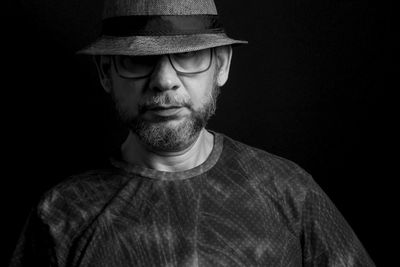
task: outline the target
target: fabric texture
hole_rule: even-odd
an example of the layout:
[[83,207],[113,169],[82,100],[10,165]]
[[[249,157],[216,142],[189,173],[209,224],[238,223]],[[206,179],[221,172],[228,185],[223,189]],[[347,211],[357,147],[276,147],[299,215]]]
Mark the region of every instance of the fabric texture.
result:
[[217,10],[213,0],[104,0],[103,19],[112,17],[127,16],[166,15],[189,15],[202,14],[217,15]]
[[119,36],[157,36],[180,35],[202,34],[211,33],[224,33],[224,31],[217,15],[194,15],[178,16],[170,15],[166,16],[158,15],[154,15],[150,16],[129,16],[110,18],[102,21],[102,35]]
[[129,164],[118,159],[112,159],[113,167],[107,170],[94,170],[68,179],[47,192],[30,216],[16,249],[10,266],[94,266],[99,267],[138,266],[142,267],[159,266],[205,267],[234,266],[336,266],[375,266],[355,234],[339,212],[311,176],[293,162],[243,144],[215,132],[214,150],[203,164],[191,170],[175,173],[159,171]]
[[[95,55],[130,55],[135,56],[167,54],[194,51],[218,46],[247,44],[247,41],[239,40],[228,37],[221,23],[218,18],[217,10],[213,0],[106,0],[104,4],[103,13],[103,27],[102,32],[96,40],[77,52],[78,54]],[[213,17],[211,25],[205,24],[200,27],[195,26],[199,23],[198,19],[192,19],[197,16],[201,17],[208,16]],[[112,30],[108,29],[110,20],[125,21],[134,21],[134,26],[130,23],[119,23],[113,24]],[[153,16],[171,17],[171,19],[157,20],[152,20]],[[184,22],[177,23],[173,17],[181,17]]]
[[222,33],[214,34],[209,33],[205,34],[183,35],[150,36],[130,36],[124,37],[106,36],[104,35],[100,37],[94,42],[83,49],[77,52],[78,54],[95,55],[128,55],[135,56],[158,55],[196,51],[220,46],[244,44],[248,42],[244,41],[240,41],[229,38],[226,34]]

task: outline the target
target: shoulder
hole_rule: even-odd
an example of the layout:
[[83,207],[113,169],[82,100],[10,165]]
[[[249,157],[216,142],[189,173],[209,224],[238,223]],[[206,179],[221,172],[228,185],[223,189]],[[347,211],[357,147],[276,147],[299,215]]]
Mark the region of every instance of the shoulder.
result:
[[117,170],[109,169],[111,170],[93,170],[69,177],[46,192],[45,192],[37,206],[37,212],[42,221],[49,225],[61,225],[68,222],[75,224],[80,224],[93,218],[96,214],[100,212],[107,203],[123,186],[127,182],[127,177],[123,175]]
[[232,166],[237,166],[244,170],[252,177],[264,182],[284,186],[292,186],[305,189],[315,187],[315,183],[311,175],[296,163],[290,160],[273,154],[258,148],[253,147],[232,139],[224,135],[224,155],[226,163]]
[[62,196],[66,200],[73,201],[82,198],[86,199],[89,195],[93,199],[103,197],[111,193],[115,190],[125,181],[125,177],[117,170],[110,169],[108,170],[92,170],[68,177],[45,193],[43,197],[42,201],[52,201]]
[[[247,145],[224,136],[224,146],[222,156],[220,162],[221,173],[223,173],[231,179],[235,179],[236,184],[246,185],[246,188],[261,200],[273,214],[279,214],[278,218],[294,232],[298,235],[301,230],[301,223],[305,204],[310,197],[309,196],[315,193],[320,196],[326,197],[321,189],[314,180],[310,174],[297,164],[292,161],[257,148]],[[230,170],[222,170],[223,168]]]
[[310,174],[296,163],[292,161],[257,148],[242,143],[225,136],[224,139],[224,164],[238,172],[242,173],[242,175],[252,187],[254,191],[258,192],[268,201],[276,204],[282,207],[294,217],[300,216],[305,203],[312,195],[316,195],[322,198],[327,198],[326,195]]

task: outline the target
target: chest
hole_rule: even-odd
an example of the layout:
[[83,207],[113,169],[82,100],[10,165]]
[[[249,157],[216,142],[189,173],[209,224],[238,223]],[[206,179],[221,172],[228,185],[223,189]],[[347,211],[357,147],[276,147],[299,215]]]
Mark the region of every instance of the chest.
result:
[[133,197],[125,198],[115,202],[104,210],[94,223],[89,227],[85,231],[77,241],[79,247],[80,259],[80,266],[219,266],[298,266],[301,261],[301,252],[299,240],[293,235],[283,223],[279,215],[272,206],[257,196],[246,191],[208,190],[171,190],[155,191],[151,194],[137,194]]

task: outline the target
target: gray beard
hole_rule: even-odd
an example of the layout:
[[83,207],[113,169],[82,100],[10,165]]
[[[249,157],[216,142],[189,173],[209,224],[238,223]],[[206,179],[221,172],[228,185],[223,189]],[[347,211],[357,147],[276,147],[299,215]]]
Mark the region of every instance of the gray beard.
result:
[[[201,131],[206,125],[211,116],[215,114],[217,98],[221,89],[215,84],[207,100],[199,110],[194,110],[190,103],[185,107],[190,109],[190,115],[186,116],[175,126],[169,126],[168,120],[150,121],[143,119],[139,112],[138,116],[133,118],[124,110],[121,107],[115,99],[114,99],[119,116],[123,123],[134,133],[138,136],[139,140],[149,148],[155,151],[172,152],[181,151],[191,146],[197,139]],[[157,102],[164,97],[157,96]]]
[[152,150],[161,151],[167,151],[171,152],[176,151],[181,151],[187,148],[196,141],[202,129],[206,125],[208,118],[204,116],[198,116],[192,113],[190,116],[183,118],[179,124],[174,126],[168,126],[168,122],[150,122],[139,118],[133,121],[133,123],[130,129],[136,134],[142,142]]

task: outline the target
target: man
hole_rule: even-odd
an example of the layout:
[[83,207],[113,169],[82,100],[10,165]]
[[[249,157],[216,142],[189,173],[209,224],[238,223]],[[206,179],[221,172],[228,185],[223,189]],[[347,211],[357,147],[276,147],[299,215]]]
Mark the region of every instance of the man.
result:
[[80,52],[93,55],[103,88],[112,97],[121,119],[129,129],[129,134],[119,153],[112,158],[112,167],[107,170],[94,170],[69,178],[46,193],[31,215],[12,259],[11,266],[375,266],[352,230],[325,194],[305,171],[290,161],[235,141],[224,135],[205,129],[207,121],[214,113],[219,89],[228,79],[233,45],[246,43],[227,37],[218,21],[216,8],[212,0],[189,1],[185,0],[110,0],[105,3],[102,37]]

